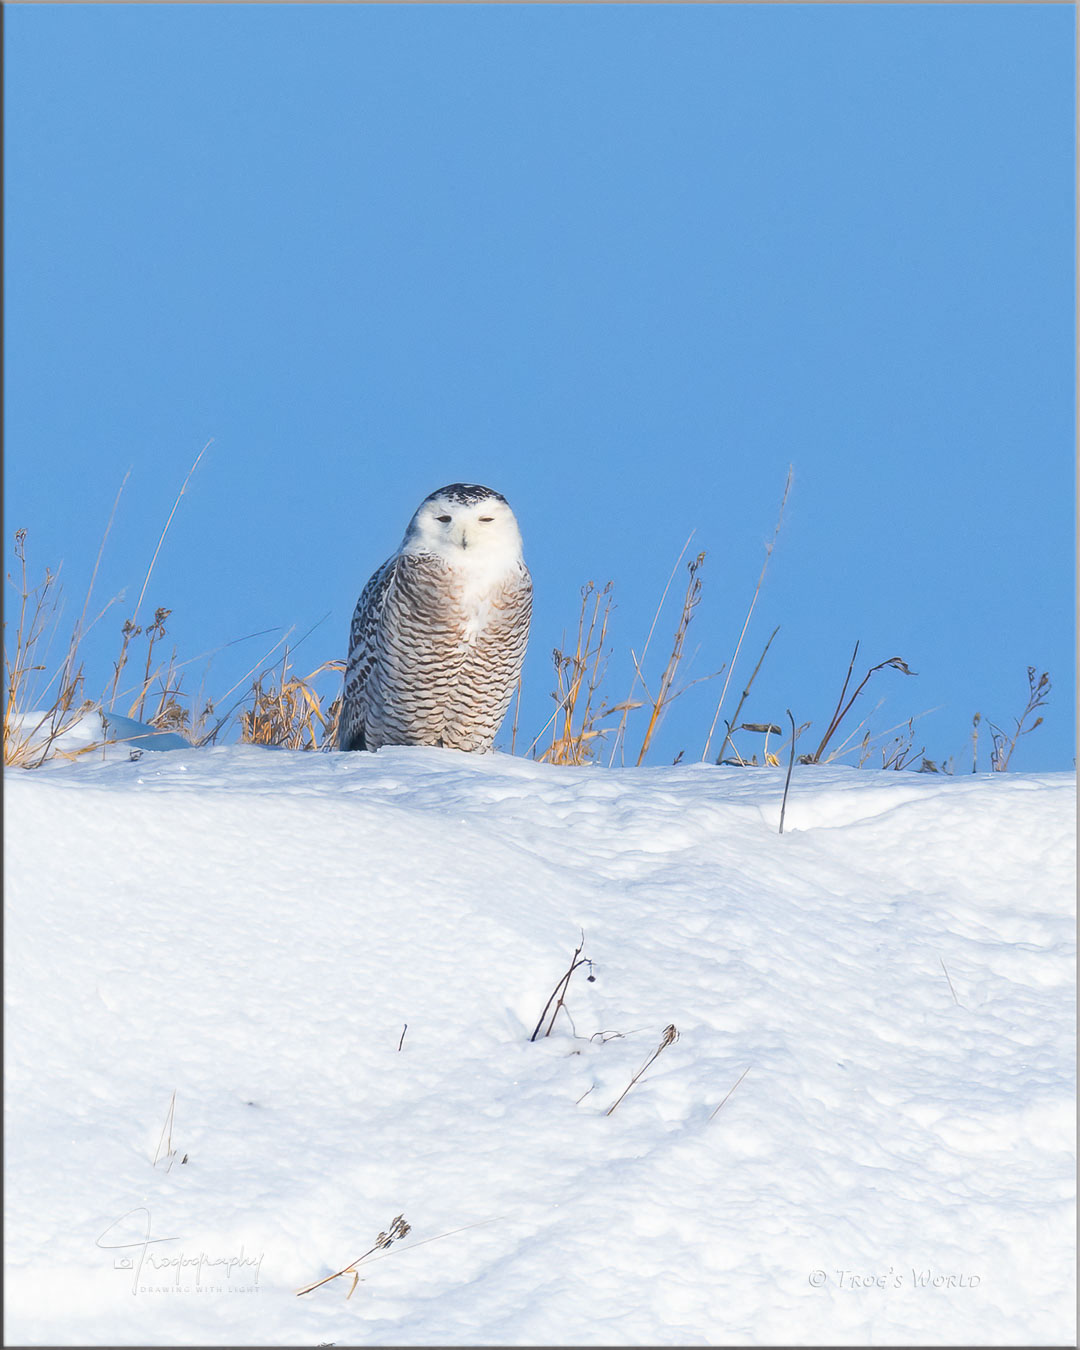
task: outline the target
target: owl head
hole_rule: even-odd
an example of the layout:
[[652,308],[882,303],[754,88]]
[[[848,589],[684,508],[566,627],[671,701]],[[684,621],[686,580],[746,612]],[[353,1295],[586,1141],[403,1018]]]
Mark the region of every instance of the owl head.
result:
[[435,554],[454,567],[508,567],[522,558],[522,541],[516,518],[502,494],[481,485],[456,483],[437,490],[424,499],[410,522],[402,548],[402,552]]

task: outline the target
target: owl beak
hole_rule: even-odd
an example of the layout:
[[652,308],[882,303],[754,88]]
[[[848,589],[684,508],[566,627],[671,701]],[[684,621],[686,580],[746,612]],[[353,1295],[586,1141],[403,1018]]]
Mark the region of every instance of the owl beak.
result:
[[468,536],[467,531],[463,528],[460,535],[459,542],[462,549],[467,549],[468,545]]

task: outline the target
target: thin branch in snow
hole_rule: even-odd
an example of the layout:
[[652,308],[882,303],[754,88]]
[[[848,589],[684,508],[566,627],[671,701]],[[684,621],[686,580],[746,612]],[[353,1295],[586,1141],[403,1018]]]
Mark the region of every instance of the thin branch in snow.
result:
[[[586,940],[582,929],[580,943],[574,952],[568,969],[557,983],[549,998],[533,1033],[530,1038],[530,1042],[534,1042],[538,1037],[553,1001],[557,999],[555,1008],[544,1037],[550,1035],[559,1011],[564,1006],[563,1001],[572,975],[577,968],[584,964],[592,965],[591,959],[580,957]],[[590,975],[590,979],[596,978]]]
[[713,1119],[746,1076],[752,1066],[747,1066],[739,1077],[710,1115],[709,1120]]
[[944,963],[943,959],[939,957],[939,961],[945,974],[947,980],[955,1002],[957,1006],[961,1006],[950,976]]
[[405,1221],[403,1215],[398,1215],[392,1222],[389,1229],[379,1234],[374,1244],[369,1250],[340,1270],[297,1291],[297,1296],[303,1295],[347,1273],[353,1273],[354,1279],[347,1298],[352,1296],[359,1278],[355,1268],[364,1260],[377,1251],[388,1247],[397,1239],[403,1237],[411,1230],[411,1226]]
[[792,731],[791,746],[789,760],[782,801],[779,828],[779,834],[783,833],[786,804],[794,762],[795,744],[797,734],[794,717],[789,708],[786,713],[791,721]]
[[[156,1167],[159,1157],[169,1158],[169,1165],[167,1171],[171,1170],[172,1162],[176,1156],[172,1146],[172,1130],[174,1119],[176,1092],[174,1088],[171,1098],[167,1115],[155,1153],[152,1165]],[[163,1141],[165,1145],[165,1154],[161,1153]]]
[[635,1075],[619,1097],[612,1105],[605,1114],[610,1116],[638,1080],[664,1049],[678,1039],[679,1034],[674,1024],[669,1024],[665,1029],[659,1045]]
[[728,669],[728,674],[723,687],[701,757],[703,763],[708,757],[709,749],[719,716],[747,629],[760,593],[770,558],[781,529],[784,510],[793,480],[793,466],[789,465],[788,472],[777,521],[772,538],[766,546],[764,563]]

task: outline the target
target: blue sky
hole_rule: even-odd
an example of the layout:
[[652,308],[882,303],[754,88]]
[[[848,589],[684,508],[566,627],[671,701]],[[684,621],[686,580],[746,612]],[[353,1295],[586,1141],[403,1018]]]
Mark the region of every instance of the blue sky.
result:
[[[132,604],[177,490],[200,447],[213,437],[164,545],[145,604],[172,607],[169,631],[184,658],[263,628],[306,630],[329,614],[296,655],[303,667],[342,655],[355,597],[427,492],[450,481],[484,481],[507,495],[520,520],[537,591],[521,731],[537,733],[551,710],[551,650],[575,624],[582,583],[614,581],[612,695],[624,695],[661,591],[688,533],[706,554],[702,599],[689,635],[694,677],[729,662],[771,537],[789,462],[796,471],[786,516],[724,710],[728,716],[772,628],[781,625],[741,719],[785,721],[785,707],[822,733],[858,638],[861,670],[898,654],[919,676],[881,671],[861,700],[880,731],[926,710],[915,746],[967,766],[972,713],[1008,727],[1025,702],[1027,665],[1050,671],[1055,687],[1044,725],[1020,743],[1013,769],[1073,766],[1074,14],[1071,6],[53,6],[6,8],[6,537],[25,526],[33,563],[64,566],[70,606],[78,609],[120,481],[132,469],[97,581],[102,600],[125,587]],[[700,757],[722,680],[693,687],[670,710],[653,761]],[[126,606],[114,607],[86,648],[104,686]],[[260,654],[265,638],[216,656],[208,685],[224,689]],[[675,613],[661,617],[649,671],[665,657]]]

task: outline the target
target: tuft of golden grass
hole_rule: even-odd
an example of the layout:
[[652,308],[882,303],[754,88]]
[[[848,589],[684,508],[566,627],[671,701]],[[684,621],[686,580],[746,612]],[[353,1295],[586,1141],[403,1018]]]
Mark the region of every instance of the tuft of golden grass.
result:
[[546,733],[551,728],[551,743],[537,758],[544,763],[581,765],[596,757],[596,742],[606,733],[598,723],[621,709],[622,705],[609,707],[604,703],[596,704],[596,697],[603,682],[609,654],[604,648],[613,602],[613,587],[611,581],[601,588],[591,580],[581,591],[581,607],[573,652],[556,647],[552,653],[557,686],[552,696],[556,703],[555,710],[529,748],[531,754]]
[[301,750],[320,750],[330,748],[336,743],[337,724],[341,698],[320,693],[315,682],[328,671],[338,676],[337,685],[345,669],[344,661],[328,660],[303,677],[294,673],[287,647],[278,666],[261,672],[252,684],[252,705],[240,713],[241,740],[245,743],[276,746]]
[[[3,752],[6,765],[33,768],[54,755],[74,759],[115,741],[103,738],[72,751],[58,749],[58,741],[88,713],[112,711],[121,700],[124,715],[160,729],[187,733],[192,713],[181,703],[182,689],[175,648],[165,662],[155,660],[155,647],[166,635],[165,621],[172,611],[160,607],[145,630],[127,620],[121,630],[121,652],[114,663],[111,698],[94,699],[85,697],[86,679],[79,649],[89,628],[83,626],[93,582],[62,659],[51,663],[48,653],[56,638],[62,604],[59,573],[48,569],[37,586],[30,585],[26,560],[26,530],[18,530],[13,541],[17,571],[6,578],[19,594],[19,615],[12,634],[5,623],[4,645],[6,692],[3,719]],[[118,690],[119,673],[127,663],[135,638],[146,638],[146,652],[140,675],[132,689]],[[110,600],[97,619],[114,603]]]
[[609,762],[609,768],[614,764],[615,757],[620,748],[625,746],[627,724],[629,713],[638,707],[643,706],[641,701],[633,702],[641,667],[644,663],[663,608],[669,592],[683,558],[696,532],[692,531],[681,549],[662,592],[639,659],[632,653],[635,669],[635,676],[628,694],[621,707],[622,715],[616,734]]
[[[84,626],[86,603],[60,661],[50,661],[49,652],[56,638],[62,602],[59,573],[47,569],[42,580],[33,586],[28,573],[25,530],[18,530],[14,539],[15,568],[6,578],[18,595],[17,619],[4,627],[5,695],[3,714],[3,752],[5,765],[34,768],[50,757],[77,758],[123,739],[106,735],[74,750],[60,750],[57,741],[88,713],[118,713],[160,730],[177,732],[200,745],[210,744],[238,721],[242,740],[307,749],[325,748],[333,743],[340,700],[336,694],[344,662],[328,661],[305,676],[294,673],[288,646],[280,664],[265,665],[275,648],[287,643],[288,633],[217,702],[223,706],[240,685],[255,676],[249,690],[220,717],[212,700],[201,696],[196,703],[183,688],[183,668],[174,646],[166,659],[159,658],[171,609],[159,606],[145,629],[129,617],[121,627],[119,653],[112,664],[111,679],[100,699],[85,698],[86,680],[79,647],[89,628]],[[317,687],[317,680],[328,671],[339,677],[332,690]],[[137,671],[134,683],[124,688],[120,679],[125,669]]]
[[[632,653],[636,674],[645,693],[650,712],[649,719],[635,764],[640,766],[643,761],[666,710],[673,701],[699,680],[693,680],[678,690],[674,690],[674,683],[684,655],[685,641],[689,626],[700,600],[702,582],[698,574],[705,561],[705,552],[700,552],[688,566],[689,578],[668,661],[661,675],[655,694],[650,691],[636,655]],[[701,677],[707,680],[715,676]]]
[[[127,479],[127,473],[118,491],[98,551],[84,603],[63,658],[43,685],[40,679],[48,670],[47,652],[60,618],[58,574],[47,569],[44,581],[32,589],[28,584],[25,553],[26,529],[15,531],[15,549],[19,578],[7,577],[20,593],[19,622],[12,640],[5,625],[6,698],[3,723],[5,764],[35,767],[56,752],[56,741],[90,710],[105,709],[107,699],[89,700],[84,697],[85,676],[79,654],[82,640],[119,597],[112,598],[87,628],[85,622],[103,553]],[[149,719],[152,724],[180,730],[186,717],[179,703],[175,653],[165,667],[154,665],[154,645],[165,636],[165,620],[172,611],[160,607],[145,631],[147,647],[144,675],[133,691],[127,717],[146,719],[146,702],[155,680],[162,682],[156,710]],[[115,711],[120,677],[127,663],[131,642],[144,632],[137,620],[156,562],[181,498],[212,440],[203,446],[188,471],[158,540],[133,613],[121,628],[121,650],[114,664],[109,710]],[[41,713],[36,726],[28,722],[27,713]],[[86,746],[78,754],[96,747]]]
[[16,577],[9,573],[7,579],[19,595],[18,617],[14,635],[9,641],[8,624],[4,625],[4,648],[6,695],[3,717],[3,752],[5,765],[34,768],[48,758],[57,739],[78,722],[87,704],[81,697],[84,681],[82,667],[77,662],[77,636],[72,640],[64,659],[48,678],[48,650],[58,624],[60,599],[59,574],[47,569],[43,580],[35,586],[30,585],[26,561],[26,529],[19,529],[14,537],[14,553],[18,565]]

